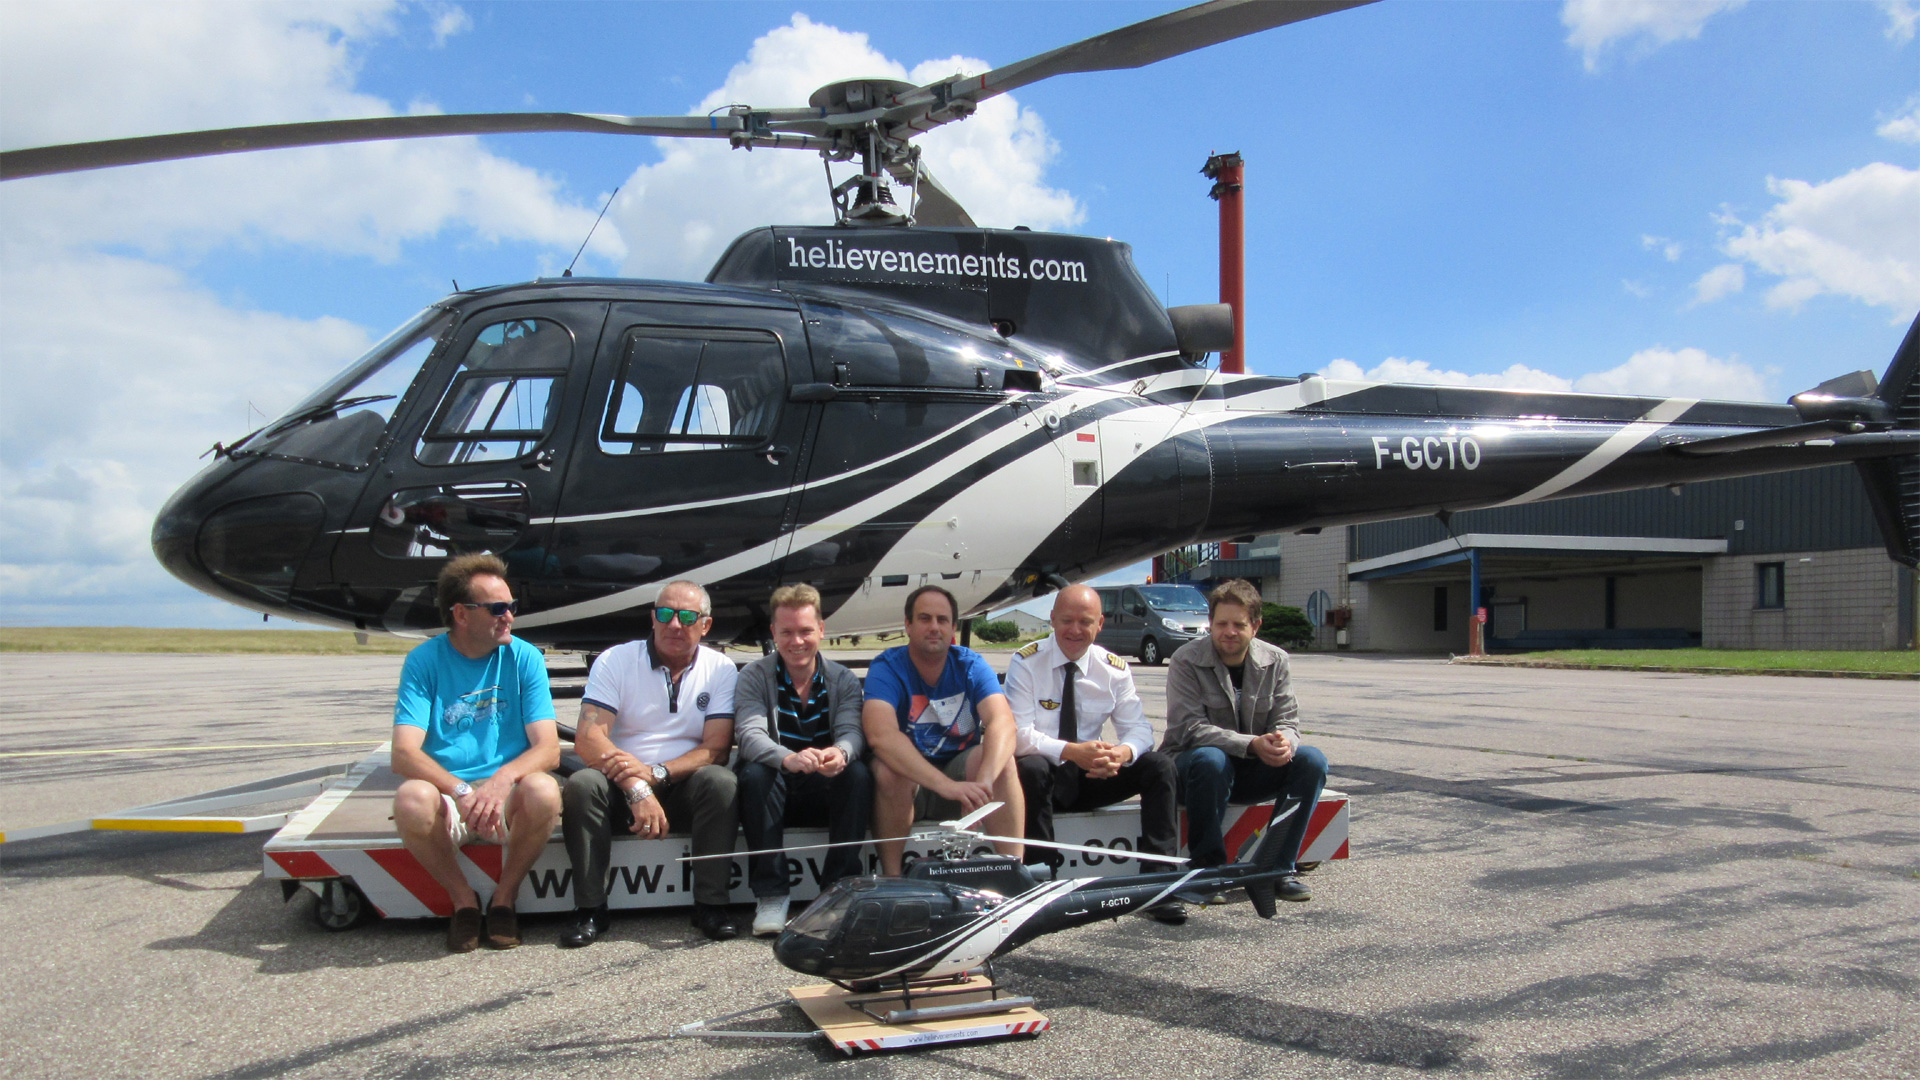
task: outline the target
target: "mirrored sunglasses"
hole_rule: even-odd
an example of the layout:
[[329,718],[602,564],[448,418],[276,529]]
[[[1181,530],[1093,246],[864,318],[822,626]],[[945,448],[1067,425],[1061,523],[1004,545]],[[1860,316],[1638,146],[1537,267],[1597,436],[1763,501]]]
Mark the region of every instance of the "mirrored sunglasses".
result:
[[460,602],[461,606],[486,610],[492,617],[497,618],[513,614],[517,614],[518,602],[514,601],[475,602]]

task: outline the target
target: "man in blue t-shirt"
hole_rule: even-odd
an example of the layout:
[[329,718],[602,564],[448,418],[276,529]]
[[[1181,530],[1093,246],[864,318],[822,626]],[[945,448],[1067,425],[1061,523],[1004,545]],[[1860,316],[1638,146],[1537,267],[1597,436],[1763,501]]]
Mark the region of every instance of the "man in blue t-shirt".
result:
[[391,767],[403,780],[394,797],[394,821],[406,848],[446,891],[453,907],[448,949],[462,953],[476,948],[483,928],[479,898],[460,868],[456,848],[471,839],[506,845],[499,880],[487,907],[484,928],[490,945],[509,949],[520,944],[516,907],[519,885],[548,842],[560,811],[560,789],[550,771],[560,763],[557,727],[544,660],[537,649],[511,635],[515,606],[503,561],[488,553],[453,558],[439,574],[435,595],[448,631],[408,653],[395,704]]
[[[957,612],[955,597],[942,587],[927,584],[909,594],[905,607],[908,644],[887,650],[872,660],[866,678],[862,715],[863,731],[873,754],[872,769],[875,792],[872,827],[884,874],[901,875],[904,838],[917,817],[954,818],[996,801],[1005,804],[984,820],[986,831],[1002,836],[1023,837],[1024,800],[1014,761],[1018,725],[993,669],[975,651],[952,644]],[[1016,842],[995,842],[999,853],[1022,856],[1025,846]]]

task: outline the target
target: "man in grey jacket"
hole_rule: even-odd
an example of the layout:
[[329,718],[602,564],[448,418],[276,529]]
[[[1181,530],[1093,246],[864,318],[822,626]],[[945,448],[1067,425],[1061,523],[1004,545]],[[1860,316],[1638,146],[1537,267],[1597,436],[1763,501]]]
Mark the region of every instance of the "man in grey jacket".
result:
[[1160,750],[1174,757],[1188,814],[1188,846],[1193,867],[1218,866],[1228,861],[1221,826],[1228,804],[1252,804],[1275,798],[1298,798],[1301,808],[1287,823],[1287,857],[1278,868],[1288,873],[1276,889],[1280,898],[1297,902],[1311,899],[1311,891],[1291,873],[1310,818],[1325,781],[1327,762],[1320,750],[1300,744],[1295,699],[1291,690],[1287,653],[1257,638],[1262,599],[1250,583],[1235,579],[1219,586],[1209,595],[1210,635],[1181,647],[1171,657],[1167,674],[1168,727]]
[[[748,851],[782,847],[785,825],[827,824],[830,841],[849,845],[826,849],[817,875],[821,889],[860,871],[860,848],[850,843],[865,839],[874,791],[861,724],[863,693],[860,679],[845,667],[818,655],[825,635],[820,594],[805,584],[781,587],[769,599],[775,652],[741,670],[735,692],[740,818]],[[788,860],[784,852],[749,856],[749,885],[758,900],[751,932],[756,936],[775,936],[784,928],[789,899]]]

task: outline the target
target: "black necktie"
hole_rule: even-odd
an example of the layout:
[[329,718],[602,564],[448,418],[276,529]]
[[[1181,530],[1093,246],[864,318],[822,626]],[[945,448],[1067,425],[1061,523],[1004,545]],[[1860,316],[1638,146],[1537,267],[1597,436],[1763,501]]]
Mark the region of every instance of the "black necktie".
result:
[[[1078,671],[1076,663],[1070,662],[1063,667],[1063,688],[1060,702],[1059,737],[1069,743],[1082,741],[1079,737],[1075,687]],[[1053,792],[1054,805],[1068,808],[1077,802],[1079,782],[1083,770],[1069,762],[1063,762],[1063,767],[1055,773]]]
[[1078,669],[1076,663],[1070,662],[1063,667],[1063,686],[1060,710],[1060,738],[1069,742],[1083,741],[1079,736],[1075,683],[1077,679]]

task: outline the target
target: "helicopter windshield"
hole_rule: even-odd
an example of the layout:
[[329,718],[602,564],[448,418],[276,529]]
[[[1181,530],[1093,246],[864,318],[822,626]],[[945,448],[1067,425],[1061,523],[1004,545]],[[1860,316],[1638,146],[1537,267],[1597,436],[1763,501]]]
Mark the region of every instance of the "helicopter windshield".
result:
[[454,316],[440,307],[430,307],[409,321],[295,407],[244,444],[238,451],[354,468],[367,465],[397,406]]
[[1162,586],[1140,586],[1139,591],[1152,608],[1163,611],[1206,612],[1207,608],[1206,597],[1195,587],[1188,585],[1166,585]]
[[843,921],[856,901],[863,899],[875,883],[870,879],[844,879],[838,887],[830,890],[817,899],[786,927],[787,932],[827,941]]

